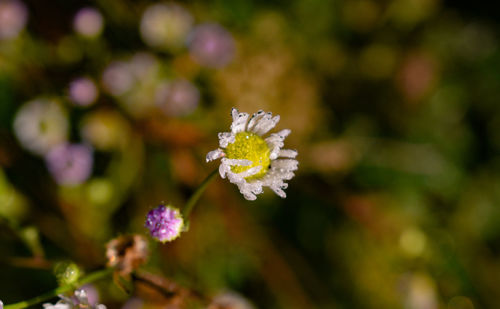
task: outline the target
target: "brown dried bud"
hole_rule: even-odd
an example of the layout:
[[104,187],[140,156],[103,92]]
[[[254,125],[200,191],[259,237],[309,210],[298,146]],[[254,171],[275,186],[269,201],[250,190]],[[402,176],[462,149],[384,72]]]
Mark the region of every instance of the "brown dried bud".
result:
[[146,262],[149,254],[148,245],[146,238],[140,235],[125,235],[116,238],[108,242],[106,246],[106,254],[108,261],[107,265],[110,267],[115,267],[121,275],[127,275]]
[[251,302],[245,298],[241,295],[235,292],[231,291],[227,291],[220,294],[213,298],[212,303],[206,309],[256,309],[255,308]]

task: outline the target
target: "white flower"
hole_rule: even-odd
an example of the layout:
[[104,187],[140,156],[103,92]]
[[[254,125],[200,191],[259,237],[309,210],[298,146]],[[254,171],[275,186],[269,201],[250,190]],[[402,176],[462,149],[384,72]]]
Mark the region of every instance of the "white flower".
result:
[[237,109],[232,108],[232,119],[231,132],[219,133],[219,148],[208,153],[206,157],[207,162],[221,158],[219,171],[222,178],[226,177],[233,183],[237,185],[240,191],[247,200],[255,200],[257,194],[263,193],[263,187],[268,186],[280,197],[285,198],[287,194],[283,191],[289,185],[283,181],[292,179],[295,171],[298,167],[298,161],[294,159],[297,155],[297,151],[288,149],[281,149],[284,145],[284,139],[292,132],[287,129],[282,130],[277,133],[272,133],[265,140],[262,136],[272,129],[279,122],[280,116],[273,117],[271,112],[266,113],[262,111],[253,114],[250,119],[248,113],[239,113]]
[[57,101],[48,99],[36,99],[25,104],[20,108],[15,117],[13,125],[14,131],[21,144],[27,149],[36,154],[43,155],[55,146],[67,141],[69,124],[65,110],[61,106]]
[[60,299],[55,305],[48,303],[43,304],[44,309],[106,309],[106,306],[102,304],[95,304],[93,307],[89,302],[87,296],[86,291],[82,289],[83,290],[76,290],[73,297],[69,298],[59,295]]

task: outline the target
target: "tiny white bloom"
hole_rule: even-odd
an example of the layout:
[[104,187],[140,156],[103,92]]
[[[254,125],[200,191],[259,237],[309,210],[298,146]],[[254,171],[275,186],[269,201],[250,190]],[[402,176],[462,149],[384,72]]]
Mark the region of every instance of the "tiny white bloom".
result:
[[297,150],[283,149],[285,139],[291,131],[286,129],[270,134],[267,138],[261,137],[274,128],[279,121],[279,116],[272,116],[271,112],[266,113],[262,111],[255,112],[250,118],[248,113],[240,113],[233,107],[232,114],[233,121],[231,125],[231,132],[218,133],[220,148],[208,153],[206,157],[207,162],[221,158],[219,171],[222,178],[227,178],[233,183],[237,185],[240,191],[247,200],[255,200],[257,195],[263,192],[263,187],[268,186],[280,197],[285,198],[286,194],[283,190],[287,188],[286,180],[290,180],[294,175],[293,171],[298,169],[298,161],[294,159],[297,155]]
[[70,298],[60,295],[59,296],[60,299],[55,305],[48,303],[43,304],[44,309],[106,309],[106,306],[102,304],[96,304],[93,306],[89,304],[88,298],[84,289],[74,291],[74,296]]

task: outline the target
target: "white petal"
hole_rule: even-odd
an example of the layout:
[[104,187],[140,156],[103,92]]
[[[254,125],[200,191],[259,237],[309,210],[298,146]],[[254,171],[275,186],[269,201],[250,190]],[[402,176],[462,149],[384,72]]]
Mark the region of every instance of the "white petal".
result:
[[233,171],[228,171],[226,174],[230,182],[236,184],[240,184],[245,182],[245,179],[238,174],[236,173],[231,172]]
[[271,147],[277,144],[283,143],[284,139],[291,133],[291,130],[287,129],[284,129],[277,133],[274,133],[265,139],[268,144]]
[[255,195],[253,191],[252,193],[252,186],[247,183],[243,183],[239,185],[238,186],[241,194],[243,194],[244,198],[248,200],[255,200],[256,198],[256,193]]
[[265,124],[264,124],[260,130],[261,134],[265,134],[275,127],[276,125],[280,120],[280,116],[278,115],[274,117],[269,121]]
[[225,148],[227,147],[229,143],[234,143],[235,139],[235,135],[231,132],[222,132],[218,134],[219,141],[219,145],[221,148]]
[[263,185],[271,187],[272,186],[277,184],[282,185],[284,180],[288,180],[293,179],[294,175],[293,171],[288,170],[280,168],[271,168],[267,174],[262,178]]
[[294,158],[297,156],[298,152],[296,150],[286,149],[281,149],[279,152],[279,157]]
[[270,130],[275,127],[275,125],[279,122],[280,118],[280,116],[279,115],[274,117],[273,119],[272,115],[273,114],[269,112],[261,118],[259,122],[254,126],[253,131],[255,133],[259,135],[262,135],[266,133]]
[[76,290],[74,293],[75,297],[78,299],[79,303],[83,305],[87,305],[88,307],[88,302],[87,295],[86,291],[82,289],[83,290]]
[[271,150],[270,157],[271,161],[279,157],[280,150],[284,145],[284,140],[291,132],[291,130],[287,129],[285,129],[281,131],[280,132],[271,134],[268,138],[265,139],[266,142]]
[[244,159],[232,159],[224,158],[220,161],[230,166],[238,165],[241,166],[248,166],[252,164],[252,161]]
[[265,114],[266,113],[262,110],[257,111],[259,112],[253,114],[247,126],[247,130],[251,132],[254,127],[260,120]]
[[263,191],[263,185],[262,181],[258,180],[249,183],[249,188],[251,191],[253,193],[257,195],[257,194],[261,194]]
[[271,187],[271,188],[276,194],[282,198],[286,198],[286,194],[281,188],[277,187]]
[[247,122],[249,117],[249,114],[245,113],[238,113],[235,120],[234,115],[233,113],[233,122],[231,125],[231,130],[233,134],[234,134],[245,131]]
[[238,117],[238,113],[239,115],[238,109],[234,108],[232,108],[231,110],[231,114],[234,122]]
[[260,166],[255,166],[245,171],[238,173],[239,176],[244,178],[255,175],[256,174],[260,171],[262,167]]
[[268,121],[272,118],[272,114],[271,112],[267,112],[257,119],[256,123],[255,124],[252,129],[248,129],[252,132],[257,133],[259,129],[262,124],[267,122]]
[[270,155],[270,159],[273,160],[277,159],[279,156],[280,151],[280,147],[276,147],[272,149]]
[[283,169],[287,171],[292,171],[297,169],[298,167],[298,161],[293,159],[279,159],[271,162],[271,167],[275,169]]
[[65,303],[57,302],[57,303],[53,305],[49,303],[42,304],[45,309],[71,309],[72,307],[73,306],[69,303]]
[[221,158],[225,156],[225,154],[222,149],[215,149],[217,150],[210,151],[206,156],[206,162],[208,162]]
[[219,166],[219,173],[222,178],[226,178],[226,175],[229,171],[230,173],[231,166],[225,163],[226,162],[221,162],[221,164]]
[[282,138],[284,140],[291,132],[291,130],[289,129],[284,129],[282,130],[277,133],[276,134]]
[[243,190],[240,189],[240,194],[241,192],[246,200],[250,200],[251,201],[256,200],[256,195],[250,192]]

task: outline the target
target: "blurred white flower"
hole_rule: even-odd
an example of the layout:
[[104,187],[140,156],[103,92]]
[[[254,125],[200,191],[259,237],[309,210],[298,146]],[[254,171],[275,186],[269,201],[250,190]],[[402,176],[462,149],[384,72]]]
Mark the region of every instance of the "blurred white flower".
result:
[[56,304],[52,304],[48,303],[43,304],[44,309],[106,309],[106,306],[102,304],[90,304],[87,295],[86,291],[82,289],[74,291],[74,296],[70,298],[60,295],[59,296],[60,300]]
[[55,101],[43,99],[39,99],[29,102],[22,106],[15,116],[14,123],[14,131],[16,136],[23,147],[36,154],[43,155],[55,146],[64,142],[67,140],[68,130],[69,125],[66,113],[60,105]]
[[227,291],[217,295],[212,301],[208,308],[209,309],[220,309],[224,308],[239,309],[255,309],[255,307],[245,298],[241,295],[235,292],[231,291]]
[[174,50],[182,47],[188,34],[192,27],[193,23],[193,17],[187,10],[176,4],[170,3],[168,4],[155,4],[147,7],[142,16],[140,27],[140,33],[145,43],[152,47],[169,50]]

